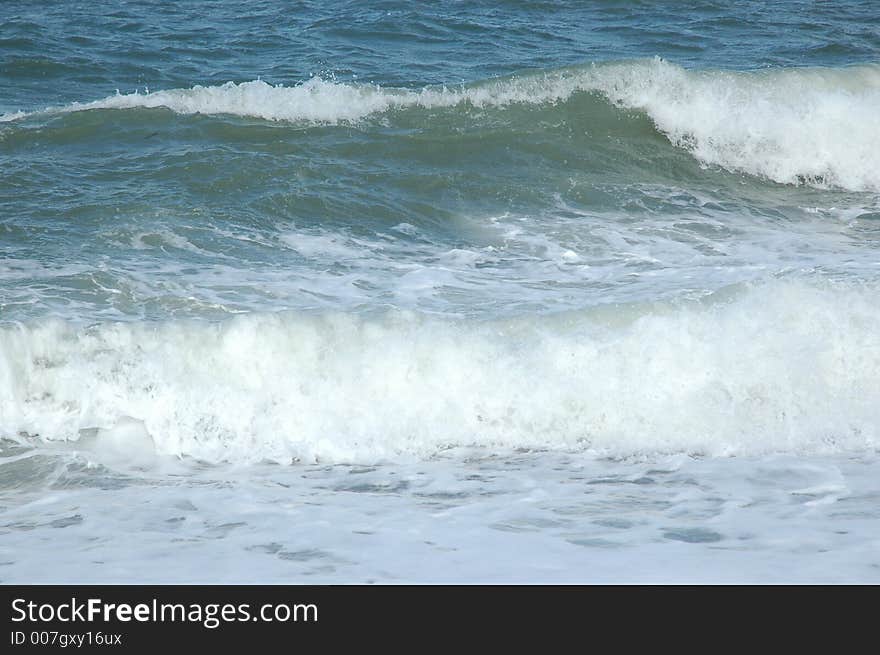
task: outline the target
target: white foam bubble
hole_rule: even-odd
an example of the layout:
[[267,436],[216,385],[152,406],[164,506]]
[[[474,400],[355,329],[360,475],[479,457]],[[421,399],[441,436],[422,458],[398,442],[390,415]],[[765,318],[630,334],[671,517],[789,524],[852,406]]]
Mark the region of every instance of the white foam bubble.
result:
[[120,416],[114,424],[98,429],[91,442],[92,451],[102,462],[114,466],[131,466],[142,467],[152,465],[155,461],[155,444],[143,421],[127,416]]
[[743,291],[728,302],[595,309],[591,312],[490,322],[442,320],[412,313],[392,313],[374,319],[347,315],[246,315],[222,323],[108,324],[82,329],[58,322],[3,328],[0,334],[0,429],[6,437],[24,433],[47,439],[76,440],[85,429],[117,430],[120,419],[140,421],[161,454],[187,455],[212,461],[375,461],[408,455],[429,456],[452,445],[498,448],[590,449],[616,455],[681,452],[714,455],[760,454],[770,452],[824,453],[872,450],[880,446],[880,357],[876,336],[880,290],[866,287],[779,282]]

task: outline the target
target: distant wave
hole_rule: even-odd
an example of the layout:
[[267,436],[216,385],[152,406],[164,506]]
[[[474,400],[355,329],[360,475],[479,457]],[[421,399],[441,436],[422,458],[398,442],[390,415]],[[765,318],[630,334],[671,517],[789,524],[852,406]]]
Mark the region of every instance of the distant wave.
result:
[[253,314],[216,324],[190,322],[106,324],[84,329],[57,321],[0,328],[0,436],[15,439],[78,440],[85,430],[97,429],[124,441],[126,434],[149,435],[159,452],[217,461],[377,461],[405,455],[429,456],[452,445],[490,448],[589,449],[612,455],[683,453],[717,456],[779,452],[817,453],[865,451],[880,448],[880,355],[876,341],[880,291],[861,286],[819,286],[781,281],[736,292],[730,299],[692,305],[601,308],[579,313],[491,322],[444,320],[408,313],[392,313],[373,319],[351,315]]
[[[455,87],[427,87],[416,90],[337,82],[314,78],[292,87],[275,86],[259,81],[111,96],[101,100],[44,110],[48,112],[75,112],[96,109],[166,108],[181,114],[228,114],[269,120],[331,124],[358,121],[376,114],[413,108],[439,109],[466,106],[489,109],[520,105],[545,105],[565,102],[578,93],[598,93],[617,107],[644,112],[674,146],[685,149],[702,163],[759,176],[779,183],[802,184],[858,191],[880,191],[880,65],[866,65],[835,69],[823,68],[775,69],[747,72],[688,70],[660,59],[589,65],[524,74]],[[35,114],[18,112],[0,117],[1,121],[17,121]]]

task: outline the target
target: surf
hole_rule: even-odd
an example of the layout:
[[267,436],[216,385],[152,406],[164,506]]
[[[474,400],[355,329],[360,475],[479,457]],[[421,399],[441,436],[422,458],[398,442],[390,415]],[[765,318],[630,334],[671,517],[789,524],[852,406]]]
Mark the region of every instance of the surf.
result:
[[135,424],[140,440],[154,444],[157,453],[217,462],[368,462],[430,457],[451,447],[469,447],[502,453],[518,449],[591,451],[605,456],[624,457],[675,453],[709,457],[777,453],[816,454],[874,452],[880,444],[880,394],[875,383],[880,371],[876,337],[880,291],[868,285],[779,281],[723,291],[700,302],[615,305],[542,317],[478,321],[397,311],[361,316],[334,312],[250,314],[219,322],[107,323],[84,327],[49,319],[0,329],[0,426],[4,437],[32,442],[77,441],[86,433],[113,435]]
[[[880,124],[875,117],[880,101],[880,65],[868,64],[838,68],[783,68],[742,71],[689,69],[659,58],[591,64],[547,70],[531,71],[462,85],[395,88],[314,77],[289,87],[260,80],[207,86],[113,95],[99,100],[29,112],[7,113],[0,120],[13,124],[40,117],[97,110],[124,110],[165,109],[180,115],[232,116],[301,125],[357,125],[376,121],[430,125],[436,112],[468,113],[528,108],[537,113],[578,101],[585,94],[610,104],[618,112],[641,112],[672,146],[688,153],[702,165],[759,177],[776,183],[869,192],[880,191]],[[592,102],[597,122],[608,122]],[[511,130],[525,129],[526,123],[511,126]],[[523,119],[534,124],[535,115]]]

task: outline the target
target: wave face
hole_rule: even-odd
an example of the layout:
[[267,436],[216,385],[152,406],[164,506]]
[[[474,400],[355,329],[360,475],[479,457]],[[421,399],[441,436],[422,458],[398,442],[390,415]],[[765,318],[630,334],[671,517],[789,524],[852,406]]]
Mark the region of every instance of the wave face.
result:
[[[568,103],[581,94],[597,94],[622,110],[644,112],[671,144],[688,152],[702,164],[761,177],[778,183],[862,191],[880,191],[880,122],[875,118],[880,101],[880,65],[870,64],[840,68],[771,69],[749,72],[690,70],[658,59],[590,65],[516,75],[458,87],[432,86],[419,89],[391,88],[367,84],[341,83],[315,77],[294,87],[276,86],[260,81],[117,95],[100,100],[47,109],[48,114],[107,109],[165,108],[180,114],[229,115],[275,121],[335,125],[379,117],[392,122],[401,120],[399,112],[422,110],[460,111],[502,109],[514,106],[544,107]],[[0,121],[17,121],[35,115],[18,112],[4,115]]]
[[119,323],[78,329],[59,321],[4,327],[0,333],[0,422],[7,438],[75,441],[90,429],[113,438],[134,434],[154,442],[158,452],[215,461],[372,461],[431,455],[453,446],[588,450],[615,456],[669,453],[732,455],[859,452],[880,447],[880,357],[876,337],[880,290],[864,287],[779,282],[723,294],[702,303],[600,308],[550,317],[488,322],[469,322],[396,312],[373,318],[342,314],[249,315],[218,324],[181,322],[158,325]]

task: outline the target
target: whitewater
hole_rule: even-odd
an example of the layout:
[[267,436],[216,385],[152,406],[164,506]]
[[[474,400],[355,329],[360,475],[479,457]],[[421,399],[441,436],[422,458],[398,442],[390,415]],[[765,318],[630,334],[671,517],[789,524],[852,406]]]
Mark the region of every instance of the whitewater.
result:
[[0,11],[0,582],[290,582],[295,583],[534,582],[880,582],[880,97],[880,48],[872,3],[806,7],[709,2],[673,11],[665,3],[567,5],[436,4],[417,13],[395,1],[378,8],[312,7],[290,16],[270,3],[215,7],[200,2],[156,10],[138,0],[99,15],[86,6]]
[[376,462],[406,455],[429,456],[453,446],[589,450],[616,457],[662,453],[719,456],[775,453],[861,453],[878,447],[880,349],[876,337],[877,289],[815,288],[797,284],[778,284],[736,293],[726,302],[705,302],[699,307],[630,308],[481,323],[446,321],[402,312],[366,320],[339,313],[308,318],[282,314],[248,315],[221,323],[112,324],[76,330],[58,322],[4,329],[0,354],[0,379],[4,388],[1,421],[13,435],[75,442],[91,429],[105,439],[134,422],[159,453],[215,462]]

